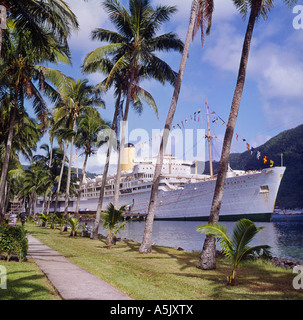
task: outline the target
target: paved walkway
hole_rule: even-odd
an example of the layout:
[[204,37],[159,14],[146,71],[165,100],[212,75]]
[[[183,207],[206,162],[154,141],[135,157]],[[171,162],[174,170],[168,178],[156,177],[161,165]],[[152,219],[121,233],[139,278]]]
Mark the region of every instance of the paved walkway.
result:
[[29,246],[28,255],[31,256],[59,293],[64,300],[131,300],[128,296],[119,291],[101,279],[69,261],[63,256],[56,251],[43,244],[29,234],[28,239]]

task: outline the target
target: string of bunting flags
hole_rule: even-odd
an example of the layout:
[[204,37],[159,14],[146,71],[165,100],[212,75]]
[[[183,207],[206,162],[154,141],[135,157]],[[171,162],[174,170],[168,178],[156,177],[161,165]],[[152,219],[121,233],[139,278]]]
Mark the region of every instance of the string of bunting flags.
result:
[[[226,123],[224,119],[218,115],[215,111],[209,112],[209,107],[207,101],[205,103],[207,107],[207,113],[201,113],[201,108],[195,111],[187,117],[172,126],[173,129],[186,129],[187,126],[191,125],[196,122],[197,123],[201,123],[203,119],[203,115],[207,115],[208,114],[213,117],[211,121],[215,124],[219,124],[223,125]],[[274,166],[274,161],[270,159],[267,155],[263,154],[258,150],[251,146],[244,137],[240,137],[238,133],[236,133],[235,138],[237,142],[244,142],[246,145],[246,149],[251,152],[251,155],[256,157],[258,160],[262,160],[264,164],[269,164],[270,168]],[[135,145],[143,148],[143,145],[149,143],[155,139],[161,137],[161,132],[148,140]]]
[[[245,138],[240,137],[238,133],[236,133],[236,141],[241,141],[246,143],[246,149],[249,151],[251,151],[251,155],[255,155],[257,159],[258,160],[262,160],[264,164],[269,164],[271,168],[272,167],[274,166],[274,161],[269,158],[268,157],[267,155],[263,154],[258,150],[257,150],[248,143],[247,143]],[[255,150],[255,154],[254,152]]]

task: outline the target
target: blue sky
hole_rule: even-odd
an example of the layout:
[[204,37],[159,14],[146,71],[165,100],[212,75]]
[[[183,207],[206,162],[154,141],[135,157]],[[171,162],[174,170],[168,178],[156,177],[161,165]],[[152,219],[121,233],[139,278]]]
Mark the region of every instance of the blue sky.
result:
[[[246,81],[235,131],[251,145],[256,147],[282,131],[303,123],[303,29],[293,29],[293,20],[296,15],[280,1],[275,1],[276,5],[265,22],[261,17],[255,27],[249,60]],[[227,121],[234,91],[243,41],[247,23],[236,10],[231,0],[215,0],[215,9],[211,34],[207,37],[203,49],[201,46],[199,33],[191,46],[174,121],[175,126],[201,108],[205,113],[205,102],[207,99],[211,111],[215,111],[220,117]],[[101,5],[102,0],[90,0],[86,2],[78,0],[66,0],[77,16],[80,24],[80,30],[72,35],[70,42],[73,58],[73,66],[57,66],[67,74],[75,78],[87,78],[93,85],[104,79],[103,74],[81,75],[80,66],[85,56],[103,43],[90,40],[90,32],[97,27],[113,29]],[[163,128],[174,90],[170,85],[163,86],[151,80],[142,83],[142,87],[151,92],[156,101],[159,111],[159,119],[149,107],[145,105],[142,115],[138,116],[131,110],[129,116],[129,130],[144,128],[152,138],[152,130]],[[184,42],[188,25],[191,4],[191,0],[152,0],[152,5],[177,5],[178,11],[159,33],[175,31]],[[225,127],[219,120],[216,125],[211,123],[212,132],[217,136],[214,142],[214,158],[219,159]],[[111,120],[113,115],[114,99],[110,91],[104,98],[107,109],[100,111],[104,118]],[[158,55],[171,65],[178,72],[181,55],[175,53],[162,53]],[[102,173],[101,153],[88,161],[88,171]],[[233,139],[232,152],[242,152],[246,150],[246,145]],[[205,118],[202,123],[188,123],[185,127],[194,129],[200,126],[206,128]],[[128,1],[122,0],[121,3],[128,7]],[[77,162],[81,166],[82,158]]]

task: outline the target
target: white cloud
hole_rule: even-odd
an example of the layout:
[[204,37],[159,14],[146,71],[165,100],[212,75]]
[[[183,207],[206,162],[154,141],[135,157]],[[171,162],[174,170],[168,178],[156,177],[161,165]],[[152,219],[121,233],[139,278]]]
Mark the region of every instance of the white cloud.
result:
[[261,80],[259,85],[261,93],[268,98],[274,98],[278,97],[287,98],[303,98],[303,64],[298,61],[292,61],[289,63],[284,59],[280,56],[273,56],[270,63],[264,71],[263,74],[263,79]]
[[[268,124],[272,126],[278,123],[288,129],[291,124],[295,125],[299,124],[302,119],[303,81],[303,63],[302,56],[298,53],[302,52],[302,41],[297,41],[303,38],[292,33],[281,36],[281,32],[280,28],[266,27],[266,22],[261,22],[256,27],[252,41],[247,72],[247,80],[252,80],[257,86],[259,93],[258,97],[263,103],[261,110],[266,118]],[[203,56],[204,61],[209,62],[219,70],[230,72],[237,76],[240,60],[244,36],[243,32],[236,28],[236,24],[227,21],[215,28],[211,38],[205,47],[205,52]]]
[[213,30],[212,38],[209,38],[203,57],[203,61],[209,62],[218,68],[225,71],[230,71],[236,74],[238,70],[243,40],[243,36],[238,34],[235,26],[227,22],[221,22],[220,27]]
[[81,51],[86,53],[97,47],[96,42],[91,40],[91,31],[98,27],[104,26],[107,21],[107,15],[101,5],[103,3],[99,0],[91,0],[87,2],[81,1],[76,1],[68,0],[71,9],[77,17],[79,24],[79,30],[74,32],[69,42],[72,49]]

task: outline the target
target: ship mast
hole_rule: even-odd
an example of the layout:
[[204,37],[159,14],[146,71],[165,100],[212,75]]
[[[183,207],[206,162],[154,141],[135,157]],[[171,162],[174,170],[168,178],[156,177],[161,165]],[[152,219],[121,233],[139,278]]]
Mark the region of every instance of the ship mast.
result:
[[206,102],[207,110],[207,114],[206,112],[207,118],[207,124],[208,134],[205,135],[205,136],[208,140],[209,156],[210,173],[210,177],[213,177],[213,169],[212,156],[211,143],[211,139],[215,137],[210,134],[209,115],[209,107],[207,103]]

